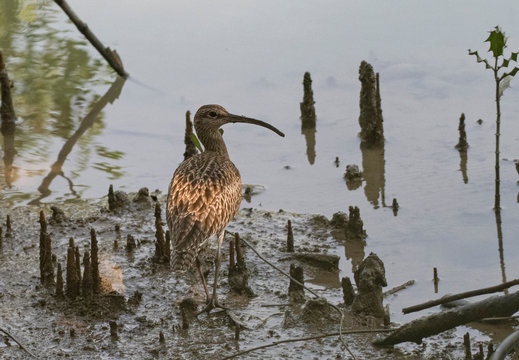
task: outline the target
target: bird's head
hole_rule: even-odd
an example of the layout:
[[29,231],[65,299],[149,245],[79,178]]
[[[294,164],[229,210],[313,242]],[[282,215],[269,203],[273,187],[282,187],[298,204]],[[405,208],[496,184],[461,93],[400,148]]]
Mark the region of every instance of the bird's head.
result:
[[284,133],[273,126],[263,121],[250,118],[243,116],[231,114],[224,108],[222,106],[214,104],[204,105],[197,110],[194,119],[194,125],[198,135],[200,136],[202,132],[213,132],[218,130],[223,125],[229,123],[248,123],[264,127],[269,129],[284,137]]

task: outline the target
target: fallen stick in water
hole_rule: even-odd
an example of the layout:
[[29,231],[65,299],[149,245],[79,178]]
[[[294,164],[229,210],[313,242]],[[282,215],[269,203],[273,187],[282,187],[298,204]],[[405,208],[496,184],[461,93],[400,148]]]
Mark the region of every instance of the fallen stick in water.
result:
[[490,317],[510,316],[519,310],[519,291],[511,294],[491,297],[484,300],[459,307],[443,312],[420,318],[403,325],[397,329],[391,334],[385,338],[375,341],[373,345],[379,345],[383,346],[392,345],[404,342],[410,342],[421,343],[422,339],[445,331],[460,325]]
[[127,78],[129,75],[124,69],[122,62],[116,50],[113,50],[108,47],[104,47],[104,46],[101,42],[90,30],[87,24],[85,23],[78,17],[65,0],[54,0],[62,9],[66,13],[69,18],[75,25],[78,29],[87,39],[99,52],[107,61],[112,68],[123,78]]
[[406,282],[387,291],[383,292],[383,296],[385,297],[393,294],[397,292],[407,288],[407,287],[415,284],[415,280],[410,280]]
[[457,300],[470,297],[501,291],[515,285],[519,285],[519,278],[511,281],[495,286],[474,290],[469,291],[457,294],[445,296],[441,298],[436,300],[432,300],[427,302],[402,309],[402,312],[405,314],[418,311]]

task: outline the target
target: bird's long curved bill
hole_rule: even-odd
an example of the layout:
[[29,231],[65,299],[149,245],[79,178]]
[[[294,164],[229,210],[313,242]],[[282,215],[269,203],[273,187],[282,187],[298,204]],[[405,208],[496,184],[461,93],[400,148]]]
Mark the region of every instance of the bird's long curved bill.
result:
[[273,126],[263,121],[255,119],[237,115],[230,115],[230,121],[228,122],[237,123],[247,123],[256,125],[264,127],[269,129],[276,133],[282,137],[286,136],[285,135],[285,134]]

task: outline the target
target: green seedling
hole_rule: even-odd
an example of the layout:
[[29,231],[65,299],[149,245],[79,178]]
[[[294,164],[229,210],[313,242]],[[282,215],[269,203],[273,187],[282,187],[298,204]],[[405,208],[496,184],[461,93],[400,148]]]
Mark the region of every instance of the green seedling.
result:
[[503,93],[510,85],[510,81],[519,71],[519,67],[514,67],[509,71],[502,71],[500,70],[508,69],[512,61],[517,63],[519,52],[511,52],[509,58],[505,58],[503,53],[506,46],[507,38],[502,30],[497,25],[484,42],[489,42],[490,46],[488,52],[493,52],[494,62],[492,66],[487,59],[481,58],[477,51],[468,50],[469,55],[475,55],[478,63],[484,63],[486,68],[492,70],[494,75],[494,79],[496,84],[496,102],[498,103]]
[[510,70],[512,61],[517,63],[519,52],[511,52],[509,57],[505,59],[504,52],[506,46],[507,38],[502,30],[497,25],[485,41],[490,44],[488,52],[492,52],[494,58],[493,65],[486,59],[480,57],[477,51],[468,50],[469,55],[475,55],[478,63],[484,63],[486,68],[492,70],[494,75],[495,85],[496,117],[496,133],[495,156],[495,198],[494,209],[496,213],[496,219],[500,224],[500,166],[499,162],[500,158],[500,118],[501,114],[500,107],[500,99],[506,89],[510,86],[510,82],[515,75],[519,72],[519,67],[515,66]]
[[[205,151],[204,150],[201,143],[200,142],[195,133],[191,133],[190,135],[191,139],[192,142],[195,146],[201,153]],[[220,134],[223,136],[224,131],[223,129],[219,129]]]

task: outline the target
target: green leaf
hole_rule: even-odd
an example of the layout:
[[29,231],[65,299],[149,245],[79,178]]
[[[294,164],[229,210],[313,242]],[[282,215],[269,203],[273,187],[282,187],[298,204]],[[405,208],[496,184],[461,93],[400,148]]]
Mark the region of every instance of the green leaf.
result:
[[510,58],[510,60],[516,61],[517,62],[519,52],[512,52]]
[[508,67],[510,60],[504,59],[503,58],[503,62],[499,68],[506,67]]
[[479,55],[477,51],[472,51],[469,49],[468,51],[469,55],[473,55],[476,56],[476,59],[478,63],[484,62],[486,68],[489,69],[493,69],[490,65],[486,59],[482,59]]
[[221,135],[223,136],[224,132],[225,131],[221,128],[219,129],[218,129]]
[[501,81],[509,76],[510,78],[516,75],[519,71],[519,67],[514,67],[514,69],[507,73],[504,73],[500,76],[499,81]]
[[512,71],[507,74],[507,75],[512,76],[512,77],[516,75],[516,74],[519,70],[519,67],[515,67]]
[[503,55],[503,51],[506,46],[506,42],[505,35],[498,26],[497,27],[496,25],[495,30],[491,31],[489,37],[484,41],[490,43],[489,52],[493,52],[493,56],[496,58],[502,55]]
[[201,153],[204,152],[204,151],[200,143],[198,137],[193,133],[190,134],[191,140],[192,142],[195,146]]

